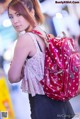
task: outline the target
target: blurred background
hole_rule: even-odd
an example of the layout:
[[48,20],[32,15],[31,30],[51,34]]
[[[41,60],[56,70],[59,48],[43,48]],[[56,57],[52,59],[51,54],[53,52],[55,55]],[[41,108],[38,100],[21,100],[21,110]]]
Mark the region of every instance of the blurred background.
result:
[[[16,42],[17,38],[17,34],[12,25],[8,17],[7,8],[8,5],[11,0],[0,0],[0,112],[3,112],[8,111],[8,118],[2,118],[5,119],[31,119],[30,116],[30,107],[27,93],[22,93],[20,88],[21,84],[21,82],[20,82],[16,84],[10,84],[7,76],[10,65],[11,60],[13,55],[14,49]],[[63,2],[62,4],[60,1],[61,0],[39,0],[41,8],[42,11],[45,17],[45,21],[43,25],[41,27],[49,33],[51,33],[55,36],[61,35],[62,30],[63,31],[65,32],[67,36],[74,38],[74,39],[76,42],[79,49],[80,51],[80,0],[71,0],[71,3],[65,3],[64,4],[64,0],[62,0]],[[80,117],[80,96],[78,96],[70,100],[77,117]]]

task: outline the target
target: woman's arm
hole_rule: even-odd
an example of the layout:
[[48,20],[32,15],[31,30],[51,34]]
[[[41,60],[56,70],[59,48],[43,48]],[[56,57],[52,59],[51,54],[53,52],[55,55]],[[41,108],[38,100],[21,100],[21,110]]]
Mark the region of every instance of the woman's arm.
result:
[[15,83],[20,81],[22,77],[21,78],[21,74],[22,68],[27,57],[31,51],[31,44],[32,40],[30,36],[28,35],[30,34],[27,34],[22,36],[18,39],[14,52],[14,54],[13,59],[11,64],[10,67],[8,74],[8,78],[11,83]]

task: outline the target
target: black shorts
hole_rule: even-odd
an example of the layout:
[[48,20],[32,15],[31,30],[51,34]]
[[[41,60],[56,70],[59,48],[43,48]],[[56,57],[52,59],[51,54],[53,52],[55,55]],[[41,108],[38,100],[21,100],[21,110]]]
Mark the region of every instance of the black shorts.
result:
[[33,97],[29,94],[29,98],[31,110],[31,118],[34,119],[71,119],[75,115],[73,110],[69,101],[64,101],[66,102],[53,100],[49,98],[45,95],[37,95]]

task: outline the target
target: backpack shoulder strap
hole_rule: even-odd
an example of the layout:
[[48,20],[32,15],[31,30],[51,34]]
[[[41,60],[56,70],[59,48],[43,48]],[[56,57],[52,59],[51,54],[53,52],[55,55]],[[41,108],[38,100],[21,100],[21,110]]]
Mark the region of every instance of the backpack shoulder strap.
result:
[[55,37],[51,34],[47,34],[45,31],[46,36],[45,38],[41,32],[36,30],[32,30],[32,34],[33,33],[37,35],[43,39],[46,45],[46,47],[50,47],[49,46],[48,42],[50,38],[54,38]]
[[37,49],[37,50],[42,52],[42,51],[41,47],[39,43],[36,39],[36,35],[30,32],[29,34],[33,40]]

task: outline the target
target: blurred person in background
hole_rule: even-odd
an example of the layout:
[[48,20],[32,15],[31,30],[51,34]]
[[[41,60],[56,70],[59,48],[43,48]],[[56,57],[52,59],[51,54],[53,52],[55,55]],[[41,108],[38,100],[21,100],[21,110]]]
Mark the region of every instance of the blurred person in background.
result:
[[15,30],[19,33],[18,38],[14,52],[14,54],[10,67],[8,74],[9,81],[12,83],[16,83],[22,80],[22,86],[21,84],[22,91],[27,92],[28,92],[31,109],[31,118],[34,119],[72,119],[70,118],[74,117],[74,112],[69,101],[64,101],[66,102],[53,100],[47,97],[44,92],[43,88],[39,81],[42,79],[43,79],[44,73],[44,69],[45,51],[45,44],[43,39],[36,35],[30,32],[33,30],[36,30],[42,33],[45,38],[46,38],[46,36],[45,32],[38,26],[43,23],[43,15],[41,12],[38,0],[12,0],[9,5],[8,7],[8,11],[9,17]]
[[78,18],[78,23],[80,27],[80,18]]
[[3,68],[3,65],[4,59],[2,55],[0,55],[0,68],[4,69]]

